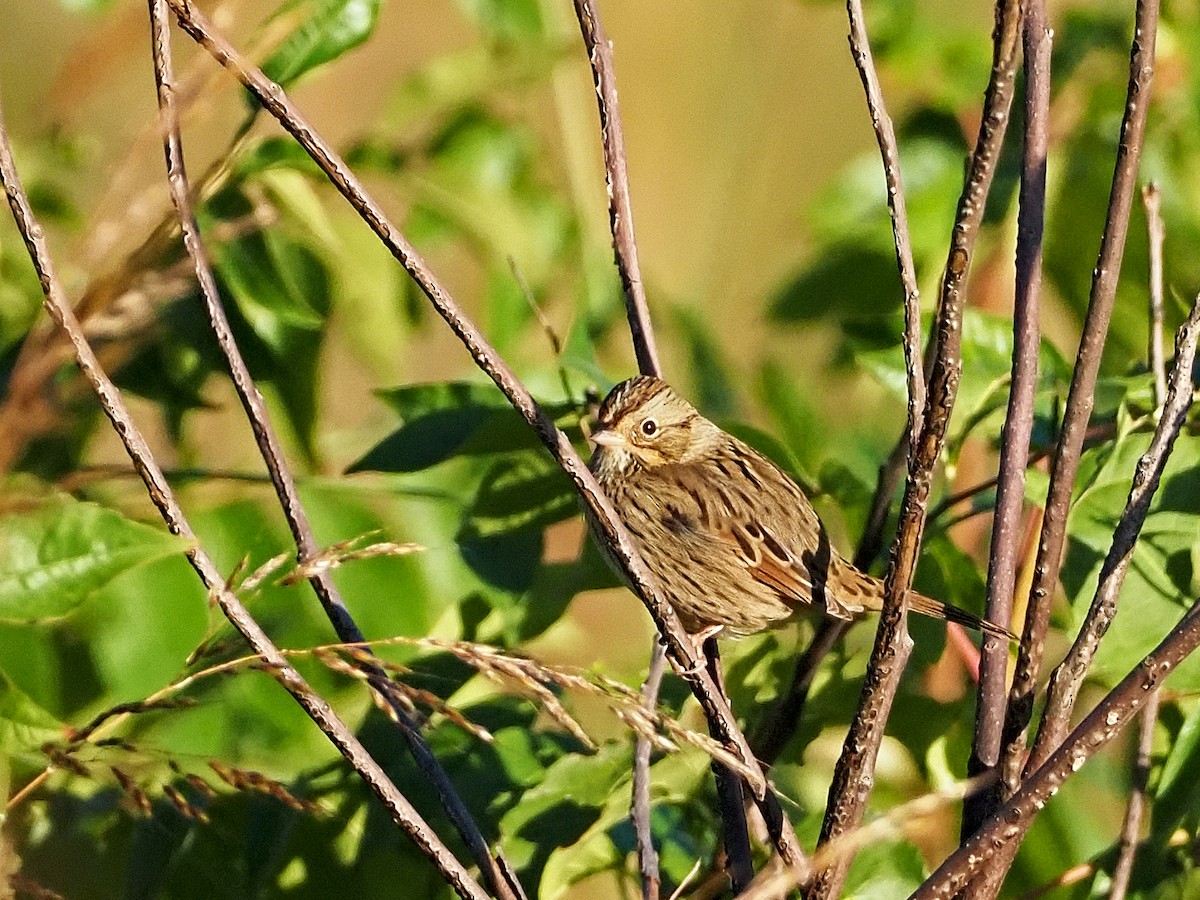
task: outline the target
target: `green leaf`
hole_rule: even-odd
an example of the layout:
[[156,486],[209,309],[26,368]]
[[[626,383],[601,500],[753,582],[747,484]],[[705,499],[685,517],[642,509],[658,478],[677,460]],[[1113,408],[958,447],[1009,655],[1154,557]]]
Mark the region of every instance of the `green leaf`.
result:
[[[1185,433],[1178,438],[1135,549],[1119,596],[1117,615],[1101,643],[1092,667],[1092,676],[1113,685],[1157,645],[1194,597],[1197,575],[1193,568],[1192,556],[1200,526],[1200,515],[1193,499],[1200,494],[1200,439]],[[1103,561],[1111,545],[1113,532],[1126,503],[1135,465],[1149,444],[1149,433],[1131,433],[1108,447],[1086,451],[1080,475],[1091,472],[1073,505],[1068,523],[1069,543],[1061,575],[1077,625],[1092,602]],[[1200,658],[1193,656],[1184,661],[1171,675],[1170,684],[1175,690],[1191,690],[1200,685]]]
[[183,552],[187,543],[163,530],[135,522],[114,511],[92,503],[79,502],[65,495],[48,493],[42,496],[7,496],[0,518],[0,619],[15,622],[59,617],[68,613],[123,572],[152,560]]
[[770,315],[778,321],[797,323],[827,318],[839,322],[855,321],[890,324],[903,300],[894,255],[885,249],[865,246],[858,243],[844,243],[825,248],[812,264],[807,267],[779,292],[771,303]]
[[[1013,341],[1011,319],[968,308],[964,313],[962,335],[962,375],[950,429],[949,442],[954,453],[968,435],[977,431],[990,435],[998,435],[1008,399]],[[1049,341],[1043,341],[1039,349],[1038,389],[1035,415],[1043,422],[1052,416],[1056,398],[1070,376],[1070,367]],[[900,346],[894,345],[876,350],[864,349],[857,354],[857,361],[897,398],[907,398],[906,372]]]
[[889,900],[909,895],[924,881],[925,875],[924,863],[920,853],[913,844],[903,841],[875,841],[862,849],[856,856],[847,876],[843,896],[849,900]]
[[1200,703],[1194,703],[1185,720],[1164,763],[1155,793],[1151,823],[1152,832],[1150,846],[1165,848],[1169,839],[1176,829],[1182,827],[1192,833],[1200,822],[1200,783],[1195,776],[1200,769]]
[[500,820],[499,829],[505,837],[505,850],[511,861],[538,885],[537,896],[554,896],[563,886],[556,875],[553,885],[541,885],[542,871],[555,848],[570,848],[598,821],[612,794],[630,775],[630,749],[628,744],[609,743],[593,756],[571,755],[562,757],[550,766],[540,784],[525,792],[520,803],[508,811]]
[[694,309],[681,307],[674,310],[673,320],[680,333],[687,352],[695,389],[694,402],[711,418],[719,418],[731,415],[736,409],[736,397],[732,388],[733,380],[716,334],[708,322]]
[[575,491],[571,482],[559,466],[543,454],[532,455],[523,453],[501,460],[486,475],[463,524],[462,538],[479,539],[518,531],[539,530],[570,517],[578,511]]
[[[406,386],[379,393],[381,398],[399,414],[403,424],[350,467],[349,471],[417,472],[459,455],[482,455],[532,449],[542,445],[529,425],[494,386],[461,381]],[[571,411],[569,404],[542,404],[547,413],[556,418]]]
[[333,60],[366,41],[374,31],[382,0],[317,0],[310,14],[276,49],[262,65],[262,70],[268,77],[286,87],[304,74],[317,67]]
[[540,37],[543,29],[540,12],[537,0],[459,0],[458,4],[478,25],[492,36],[499,39],[528,39]]
[[0,670],[0,747],[9,756],[34,755],[42,745],[49,741],[61,739],[66,731],[65,726],[14,684],[4,672]]

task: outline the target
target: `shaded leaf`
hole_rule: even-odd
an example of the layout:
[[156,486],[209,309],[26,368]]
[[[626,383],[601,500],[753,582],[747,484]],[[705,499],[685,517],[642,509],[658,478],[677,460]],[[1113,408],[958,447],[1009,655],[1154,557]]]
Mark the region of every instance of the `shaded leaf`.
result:
[[367,40],[375,28],[382,0],[316,0],[308,17],[290,33],[262,65],[262,70],[268,77],[286,87],[301,76],[315,68],[333,60]]
[[65,495],[47,494],[41,496],[7,497],[0,518],[0,618],[10,621],[29,621],[65,615],[121,573],[152,560],[183,552],[187,543],[161,529],[138,523],[99,505],[77,501]]

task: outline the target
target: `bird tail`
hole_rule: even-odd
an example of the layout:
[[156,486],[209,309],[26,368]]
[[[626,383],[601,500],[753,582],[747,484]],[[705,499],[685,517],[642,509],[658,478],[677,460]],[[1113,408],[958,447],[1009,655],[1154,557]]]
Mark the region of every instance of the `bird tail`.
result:
[[1009,630],[969,612],[918,593],[914,591],[909,591],[909,609],[923,615],[957,623],[970,628],[1017,642],[1019,638]]

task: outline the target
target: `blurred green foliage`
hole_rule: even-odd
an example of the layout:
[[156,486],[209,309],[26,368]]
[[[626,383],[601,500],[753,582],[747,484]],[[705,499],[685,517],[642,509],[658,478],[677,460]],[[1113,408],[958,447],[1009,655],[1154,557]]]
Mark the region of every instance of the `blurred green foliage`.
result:
[[[397,386],[383,374],[395,357],[421,346],[444,347],[422,296],[340,203],[310,160],[287,139],[260,133],[251,103],[220,167],[203,176],[199,213],[236,337],[288,438],[307,510],[322,544],[383,538],[422,544],[421,553],[348,561],[335,576],[360,626],[371,639],[435,637],[483,642],[515,654],[575,652],[571,664],[608,673],[604,655],[642,633],[611,615],[580,650],[577,596],[619,584],[580,530],[572,485],[487,379],[436,376]],[[270,677],[239,666],[176,684],[169,694],[194,704],[137,712],[72,757],[77,763],[7,811],[6,833],[29,880],[70,897],[396,896],[447,897],[448,890]],[[468,42],[399,79],[385,108],[343,143],[348,160],[373,188],[403,197],[405,233],[468,294],[486,332],[581,449],[589,389],[601,394],[625,373],[623,312],[607,246],[589,244],[544,124],[524,119],[514,98],[541,97],[574,50],[535,0],[460,0]],[[0,381],[11,403],[36,351],[51,361],[38,388],[55,397],[53,427],[25,435],[0,499],[0,779],[20,790],[91,717],[245,653],[207,602],[178,542],[153,521],[135,482],[92,464],[105,427],[71,368],[38,337],[39,288],[7,224],[0,242]],[[497,687],[444,648],[403,642],[379,647],[412,687],[429,692],[490,733],[487,741],[431,709],[426,734],[490,841],[500,843],[532,897],[634,891],[630,734],[590,698],[559,690],[601,740],[594,753],[517,690]],[[170,279],[150,290],[143,276],[185,266],[177,237],[165,226],[150,234],[118,273],[88,285],[82,309],[122,388],[141,397],[161,422],[174,477],[201,541],[235,585],[292,545],[261,478],[207,468],[207,456],[248,439],[195,426],[225,392],[223,365],[195,290]],[[844,548],[861,532],[894,421],[826,422],[819,401],[773,351],[731,355],[727,320],[652,290],[655,318],[697,405],[802,480]],[[757,299],[784,338],[820,326],[835,344],[833,368],[899,410],[904,398],[899,289],[877,158],[852,158],[806,211],[813,244],[772,296]],[[926,298],[934,297],[990,51],[985,36],[907,0],[871,7],[875,52],[888,84],[906,98],[897,118],[915,256]],[[1048,306],[1076,326],[1085,311],[1122,106],[1130,26],[1124,6],[1097,4],[1063,11],[1055,31],[1054,132],[1045,252]],[[1089,444],[1076,488],[1054,642],[1060,648],[1083,617],[1154,417],[1146,348],[1144,223],[1135,211]],[[1094,689],[1110,686],[1152,648],[1200,590],[1200,445],[1194,419],[1176,449],[1136,550],[1116,619],[1092,673]],[[1003,301],[1015,213],[1017,116],[987,211],[963,334],[964,370],[938,497],[994,452],[1007,398],[1012,335]],[[940,623],[912,621],[917,648],[896,705],[873,802],[880,812],[965,776],[975,696]],[[1200,279],[1197,154],[1200,40],[1194,7],[1166,9],[1143,172],[1163,186],[1169,284],[1188,295]],[[1172,676],[1157,734],[1150,838],[1135,875],[1135,897],[1185,896],[1193,888],[1200,669],[1193,659]],[[1090,860],[1095,874],[1048,896],[1085,898],[1104,890],[1130,774],[1122,750],[1099,757],[1045,809],[1008,885],[1015,896]],[[855,706],[872,634],[869,626],[854,629],[820,669],[798,732],[772,772],[805,841],[816,839],[834,752]],[[712,856],[720,830],[706,756],[688,748],[654,757],[652,826],[671,889]],[[379,0],[295,0],[268,12],[263,28],[287,24],[264,65],[282,83],[320,81],[320,70],[372,37]],[[301,653],[296,664],[339,709],[440,835],[461,851],[430,787],[357,683]],[[953,814],[865,849],[851,871],[848,896],[890,899],[912,891],[958,831]],[[751,733],[786,685],[809,624],[724,645],[732,703]],[[982,606],[987,541],[952,528],[957,506],[930,521],[916,587],[971,610]],[[71,135],[49,130],[23,149],[24,174],[39,214],[58,234],[77,235],[86,221],[72,183],[82,166]],[[244,595],[251,610],[281,647],[308,648],[333,640],[310,588],[270,577]],[[370,437],[338,435],[334,347],[371,373],[382,424]],[[1069,382],[1071,349],[1052,334],[1041,347],[1034,444],[1049,447]],[[679,680],[667,678],[662,712],[703,727]],[[257,790],[225,784],[220,767],[264,774]],[[564,345],[554,360],[536,307],[549,308]],[[1029,506],[1045,499],[1045,477],[1030,469]],[[992,490],[973,495],[968,514],[990,511]],[[110,3],[63,2],[100,16]],[[1182,305],[1169,301],[1167,327],[1179,323]],[[150,307],[129,316],[129,296]],[[202,822],[167,789],[204,812]]]

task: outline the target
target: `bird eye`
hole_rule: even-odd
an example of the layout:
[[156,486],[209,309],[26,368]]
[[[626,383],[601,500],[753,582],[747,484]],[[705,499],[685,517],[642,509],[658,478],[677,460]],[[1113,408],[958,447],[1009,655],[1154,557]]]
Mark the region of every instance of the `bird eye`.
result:
[[650,437],[656,433],[658,429],[658,424],[654,419],[648,418],[641,423],[641,431],[645,436]]

